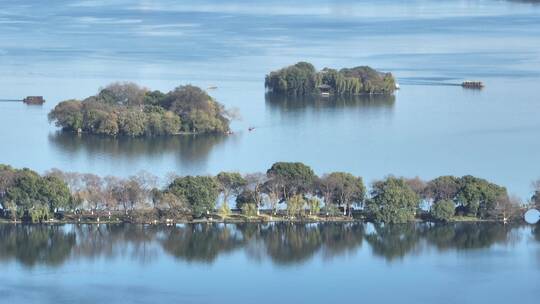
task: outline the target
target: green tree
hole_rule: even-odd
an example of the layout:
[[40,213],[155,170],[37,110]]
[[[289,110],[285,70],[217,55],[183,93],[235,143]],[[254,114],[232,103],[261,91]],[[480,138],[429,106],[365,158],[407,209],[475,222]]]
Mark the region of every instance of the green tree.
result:
[[497,185],[489,182],[486,180],[468,175],[461,178],[460,184],[461,186],[459,191],[456,196],[456,202],[464,209],[467,214],[481,218],[487,218],[489,214],[497,205],[499,201],[508,199],[506,188]]
[[51,212],[58,208],[64,208],[68,207],[71,200],[69,189],[64,182],[55,177],[48,177],[44,178],[40,176],[35,172],[28,169],[22,169],[24,170],[19,170],[12,186],[7,191],[7,200],[15,203],[17,207],[26,210],[30,210],[34,204],[44,204],[48,206]]
[[294,195],[304,195],[312,190],[314,181],[316,180],[316,176],[311,168],[302,163],[296,162],[278,162],[273,164],[271,168],[267,172],[269,187],[276,186],[280,189],[279,197],[282,202],[287,200]]
[[205,176],[186,176],[177,178],[168,186],[168,190],[188,203],[194,215],[199,216],[207,212],[214,210],[216,201],[219,194],[219,186],[213,177]]
[[166,94],[158,91],[149,91],[132,83],[113,83],[100,91],[97,95],[91,96],[82,101],[70,100],[60,102],[48,115],[50,121],[65,130],[113,136],[119,135],[134,136],[148,136],[177,134],[181,132],[204,133],[219,133],[228,132],[230,122],[229,118],[233,116],[224,106],[213,99],[203,90],[192,85],[181,86]]
[[143,135],[146,129],[147,121],[147,117],[145,113],[135,109],[128,109],[119,112],[118,122],[120,133],[129,136],[138,136]]
[[378,222],[389,223],[403,223],[414,220],[416,212],[420,202],[420,198],[410,187],[403,178],[389,177],[384,180],[373,183],[371,193],[371,199],[369,199],[366,206],[368,211],[373,217],[374,220]]
[[73,131],[77,131],[83,128],[83,122],[82,103],[77,100],[67,100],[59,103],[48,115],[49,121],[55,121],[55,125],[65,130]]
[[265,86],[269,92],[273,94],[293,96],[305,96],[318,93],[320,89],[324,87],[329,88],[330,94],[341,95],[378,94],[389,94],[393,93],[396,87],[395,79],[391,73],[383,73],[366,66],[362,66],[342,69],[338,71],[334,69],[325,68],[318,73],[312,64],[305,62],[298,63],[272,72],[267,75],[265,79]]
[[238,195],[241,190],[247,183],[247,182],[239,173],[235,172],[220,172],[216,177],[218,183],[223,196],[223,208],[230,209],[228,200],[231,195]]
[[442,200],[435,202],[432,207],[430,212],[432,217],[436,220],[439,221],[446,222],[450,221],[454,217],[455,211],[455,204],[453,201],[449,200]]

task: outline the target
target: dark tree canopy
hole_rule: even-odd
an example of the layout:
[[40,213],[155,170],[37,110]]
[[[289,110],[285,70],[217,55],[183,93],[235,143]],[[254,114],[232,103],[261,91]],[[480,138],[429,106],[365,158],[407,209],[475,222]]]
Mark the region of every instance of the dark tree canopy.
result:
[[74,100],[61,101],[49,114],[49,120],[54,121],[57,126],[68,131],[107,135],[146,136],[167,135],[185,133],[197,133],[228,132],[229,128],[228,114],[224,107],[209,96],[206,92],[199,88],[191,85],[181,86],[166,94],[159,91],[149,91],[133,83],[113,83],[100,91],[97,95],[86,98],[82,101]]
[[316,177],[312,169],[308,166],[302,163],[296,162],[278,162],[273,164],[271,168],[266,172],[269,179],[267,183],[272,183],[276,185],[281,189],[280,198],[283,202],[295,195],[303,195],[311,190]]
[[205,176],[187,176],[185,177],[176,178],[168,187],[168,191],[185,200],[189,204],[194,215],[199,216],[207,212],[213,211],[217,199],[219,194],[219,186],[213,177]]
[[375,221],[387,223],[403,223],[414,220],[420,201],[420,197],[413,191],[404,178],[388,177],[387,179],[373,183],[371,194],[371,198],[367,204],[367,208]]
[[454,216],[456,207],[454,202],[451,200],[440,200],[436,202],[435,202],[431,210],[431,215],[435,220],[439,221],[446,222],[450,221],[453,217]]
[[319,93],[321,89],[327,90],[334,95],[384,94],[390,94],[394,92],[396,85],[395,80],[391,73],[383,73],[375,70],[367,66],[362,66],[338,70],[327,68],[317,72],[312,64],[305,62],[298,63],[272,72],[265,77],[265,85],[268,90],[273,93],[283,95],[304,96]]
[[37,173],[28,169],[14,169],[8,166],[0,165],[0,206],[4,209],[9,209],[13,212],[17,212],[20,217],[29,217],[36,214],[38,220],[46,219],[49,213],[59,209],[69,209],[73,201],[68,187],[62,180],[54,176],[41,176]]
[[468,175],[461,178],[461,186],[456,198],[456,202],[464,208],[467,214],[481,218],[487,218],[491,209],[492,211],[499,201],[508,199],[508,196],[506,188],[489,182],[486,180]]

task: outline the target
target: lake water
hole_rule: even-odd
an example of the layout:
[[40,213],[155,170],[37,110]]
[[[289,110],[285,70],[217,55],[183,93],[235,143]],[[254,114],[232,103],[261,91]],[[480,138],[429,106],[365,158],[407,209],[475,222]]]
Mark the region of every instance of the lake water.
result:
[[41,226],[0,225],[0,266],[0,293],[4,303],[237,303],[338,303],[356,300],[383,303],[506,303],[518,300],[520,304],[537,303],[540,277],[540,226],[505,226],[501,224],[459,224],[438,226],[419,224],[380,227],[358,224],[215,224],[183,225],[175,227],[128,225],[87,225]]
[[[364,177],[367,182],[392,174],[429,179],[444,174],[473,174],[507,186],[510,192],[525,198],[530,197],[532,180],[540,177],[540,119],[540,102],[536,89],[540,80],[540,9],[536,1],[465,0],[439,1],[347,1],[204,1],[188,4],[170,0],[150,1],[22,1],[2,0],[0,14],[0,98],[21,98],[28,95],[43,95],[48,102],[42,107],[26,106],[20,103],[0,103],[0,162],[20,167],[26,166],[42,172],[51,168],[127,176],[142,169],[163,177],[168,171],[180,174],[214,174],[223,170],[246,172],[264,171],[277,161],[303,161],[320,174],[336,170],[351,172]],[[178,85],[190,83],[203,87],[218,86],[209,93],[228,107],[239,109],[242,119],[233,123],[234,136],[204,136],[184,138],[116,139],[60,134],[47,120],[46,115],[57,102],[70,98],[83,98],[97,92],[98,88],[116,80],[130,80],[151,88],[167,91]],[[391,101],[291,102],[265,100],[264,75],[270,71],[301,60],[311,61],[317,68],[368,65],[395,74],[402,88]],[[485,81],[486,89],[479,91],[462,89],[459,85],[465,78]]]
[[[367,182],[390,174],[428,178],[447,174],[480,176],[501,184],[524,199],[530,197],[532,180],[540,177],[540,100],[536,89],[540,80],[540,6],[537,1],[470,0],[288,1],[197,1],[191,4],[179,1],[77,0],[36,1],[2,0],[0,4],[0,100],[42,94],[48,102],[42,107],[0,101],[0,163],[43,171],[56,167],[65,170],[126,176],[145,170],[162,177],[169,172],[180,174],[214,174],[225,169],[246,172],[265,171],[275,161],[303,161],[320,174],[336,170],[362,175]],[[0,225],[0,303],[149,303],[277,303],[401,302],[412,303],[537,303],[540,296],[540,239],[538,226],[511,227],[491,224],[464,224],[432,227],[424,225],[374,227],[368,224],[298,225],[250,225],[166,227],[118,226],[22,226]],[[109,138],[63,134],[47,122],[47,113],[61,100],[87,97],[108,83],[119,80],[134,81],[148,87],[165,91],[188,82],[202,87],[217,86],[210,94],[228,107],[238,109],[242,118],[231,125],[236,134],[145,139]],[[270,71],[302,60],[312,62],[317,68],[367,65],[394,73],[403,88],[394,97],[329,100],[265,99],[264,76]],[[458,84],[467,79],[483,80],[487,86],[481,91],[462,89]]]

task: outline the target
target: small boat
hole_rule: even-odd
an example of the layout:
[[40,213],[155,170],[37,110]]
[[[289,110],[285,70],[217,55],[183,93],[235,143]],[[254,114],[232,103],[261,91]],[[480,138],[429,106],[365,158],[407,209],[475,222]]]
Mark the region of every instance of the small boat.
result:
[[206,89],[210,90],[214,90],[218,88],[217,86],[210,86]]
[[248,130],[249,131],[251,132],[252,131],[256,128],[254,127],[249,127]]
[[399,90],[400,88],[400,87],[399,83],[395,83],[395,90]]
[[481,81],[471,81],[467,80],[462,82],[461,86],[465,88],[477,89],[481,89],[485,86],[484,85]]
[[27,96],[27,97],[23,99],[23,101],[25,104],[32,105],[41,105],[46,102],[45,101],[43,97],[44,96]]

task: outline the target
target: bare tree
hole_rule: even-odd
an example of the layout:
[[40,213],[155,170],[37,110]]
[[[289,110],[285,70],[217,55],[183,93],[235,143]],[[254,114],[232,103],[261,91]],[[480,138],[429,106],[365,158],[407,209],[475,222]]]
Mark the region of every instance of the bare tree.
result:
[[272,178],[268,178],[263,185],[263,192],[267,195],[269,204],[272,214],[276,215],[277,211],[277,207],[280,202],[282,194],[283,188],[282,183],[277,176]]
[[247,182],[246,187],[247,188],[254,192],[254,197],[257,208],[257,215],[261,214],[260,213],[260,207],[262,206],[264,189],[264,185],[268,178],[266,174],[258,172],[260,173],[245,174],[244,178]]
[[405,178],[405,181],[409,186],[420,198],[424,199],[426,196],[426,191],[427,183],[421,179],[417,176],[418,177],[410,178]]
[[520,209],[522,205],[521,201],[519,197],[515,195],[505,196],[500,198],[495,201],[495,205],[490,212],[490,217],[496,218],[505,221],[507,221],[519,215],[520,213]]
[[93,210],[97,210],[104,201],[103,190],[103,180],[98,176],[94,174],[84,174],[82,177],[82,181],[84,185],[84,189],[82,192],[82,198],[90,205]]
[[531,203],[537,208],[540,208],[540,178],[532,183],[533,191],[534,191],[533,195],[531,199]]

